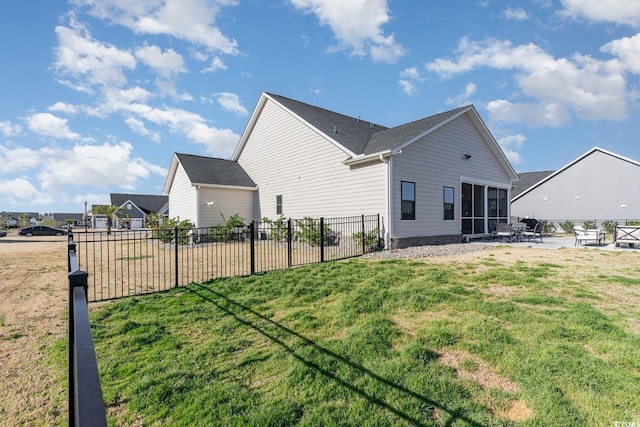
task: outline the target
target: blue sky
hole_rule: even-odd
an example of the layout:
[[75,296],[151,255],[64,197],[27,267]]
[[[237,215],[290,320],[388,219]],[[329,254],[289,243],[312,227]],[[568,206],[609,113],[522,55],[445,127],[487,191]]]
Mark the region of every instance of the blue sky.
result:
[[384,0],[46,0],[0,1],[0,211],[82,212],[85,204],[109,203],[109,192],[160,194],[174,152],[229,158],[263,90],[392,127],[472,102],[518,172],[556,170],[596,146],[639,161],[640,2],[624,0],[452,0],[447,2]]

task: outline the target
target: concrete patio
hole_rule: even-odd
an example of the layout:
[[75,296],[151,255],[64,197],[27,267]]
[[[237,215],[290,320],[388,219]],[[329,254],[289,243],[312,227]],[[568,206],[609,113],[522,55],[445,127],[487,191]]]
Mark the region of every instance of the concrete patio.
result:
[[499,238],[489,239],[481,239],[470,241],[471,244],[479,243],[493,245],[503,245],[517,247],[528,247],[546,249],[576,248],[623,251],[636,251],[640,252],[640,248],[638,246],[631,248],[626,244],[622,244],[617,248],[611,238],[607,239],[602,244],[590,243],[575,246],[576,239],[573,236],[555,235],[552,236],[543,236],[541,244],[539,239],[527,241],[526,239],[521,242],[510,242]]

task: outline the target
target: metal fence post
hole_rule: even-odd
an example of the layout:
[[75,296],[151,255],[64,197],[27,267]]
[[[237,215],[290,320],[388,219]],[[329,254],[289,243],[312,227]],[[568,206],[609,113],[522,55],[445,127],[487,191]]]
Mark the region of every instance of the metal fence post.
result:
[[366,252],[366,244],[365,225],[365,217],[363,214],[361,218],[362,232],[362,253],[365,254]]
[[324,217],[321,217],[320,220],[320,262],[324,262],[325,260],[325,232]]
[[175,265],[174,263],[175,271],[175,287],[177,288],[179,285],[179,281],[178,266],[179,262],[178,251],[178,226],[174,227],[174,246],[175,252],[174,257]]
[[380,214],[377,214],[377,229],[378,231],[377,236],[376,249],[380,250],[382,248],[381,241],[381,237],[380,218]]
[[287,247],[288,267],[290,268],[292,265],[292,221],[290,217],[287,221]]
[[255,235],[254,230],[255,232],[255,220],[250,223],[250,261],[251,275],[255,274],[255,246],[256,242]]

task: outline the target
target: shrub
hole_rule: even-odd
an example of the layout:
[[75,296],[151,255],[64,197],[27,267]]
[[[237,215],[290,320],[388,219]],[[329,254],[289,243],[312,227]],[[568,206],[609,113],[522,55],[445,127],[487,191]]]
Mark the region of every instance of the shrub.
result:
[[574,233],[574,224],[572,221],[568,221],[568,220],[564,222],[559,224],[560,228],[566,233]]
[[595,229],[596,227],[596,222],[594,221],[589,220],[584,222],[583,221],[582,227],[586,229]]
[[177,243],[181,245],[189,243],[191,234],[195,228],[195,226],[190,220],[185,220],[179,221],[176,217],[165,221],[152,231],[152,236],[164,243],[170,243],[174,241],[176,226],[178,229]]
[[245,226],[245,218],[241,217],[239,213],[231,215],[228,219],[221,213],[220,214],[224,222],[224,225],[217,225],[210,227],[209,234],[213,236],[214,240],[225,242],[236,240],[240,240],[241,233],[238,232],[238,228]]
[[553,222],[545,222],[547,221],[543,222],[542,231],[542,233],[547,234],[551,234],[556,232],[555,225],[554,226]]
[[[305,217],[301,220],[296,220],[296,224],[299,229],[296,234],[297,238],[302,242],[307,243],[312,246],[320,246],[321,240],[321,236],[320,221],[310,217]],[[325,225],[324,228],[324,244],[328,244],[328,236],[332,233],[329,227]]]
[[634,220],[628,220],[630,221],[626,221],[626,225],[629,226],[640,226],[640,221]]
[[607,220],[602,223],[602,227],[608,234],[613,235],[615,232],[616,227],[618,226],[618,222]]
[[270,229],[269,236],[271,240],[278,241],[286,240],[288,236],[288,228],[286,218],[282,215],[275,220],[272,220],[266,217],[261,218],[263,222],[270,225]]
[[362,232],[353,233],[352,236],[353,240],[361,247],[364,242],[365,252],[366,252],[380,249],[379,234],[379,229],[377,228],[368,232]]

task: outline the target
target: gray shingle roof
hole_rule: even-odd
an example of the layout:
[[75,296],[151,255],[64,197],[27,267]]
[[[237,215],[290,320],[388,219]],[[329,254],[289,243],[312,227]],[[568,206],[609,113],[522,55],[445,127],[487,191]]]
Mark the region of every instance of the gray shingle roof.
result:
[[222,185],[248,187],[255,187],[256,185],[243,168],[236,161],[179,153],[175,153],[178,159],[192,183],[214,185]]
[[278,95],[267,93],[273,98],[316,128],[343,146],[354,154],[361,154],[372,136],[378,132],[389,129],[387,127],[344,115],[328,110]]
[[461,107],[455,109],[428,117],[373,134],[362,153],[366,155],[386,150],[392,149],[434,127],[468,107]]
[[466,107],[458,108],[431,116],[392,128],[351,117],[278,95],[266,93],[271,97],[299,116],[304,120],[337,142],[356,155],[362,154],[366,155],[392,149],[434,127],[456,114]]
[[520,180],[513,183],[513,187],[511,193],[511,197],[512,199],[555,172],[556,171],[539,171],[535,172],[518,173]]
[[115,193],[111,193],[110,196],[112,205],[121,206],[129,200],[132,202],[147,214],[152,213],[158,213],[168,202],[168,196],[164,195],[145,195],[137,194]]

